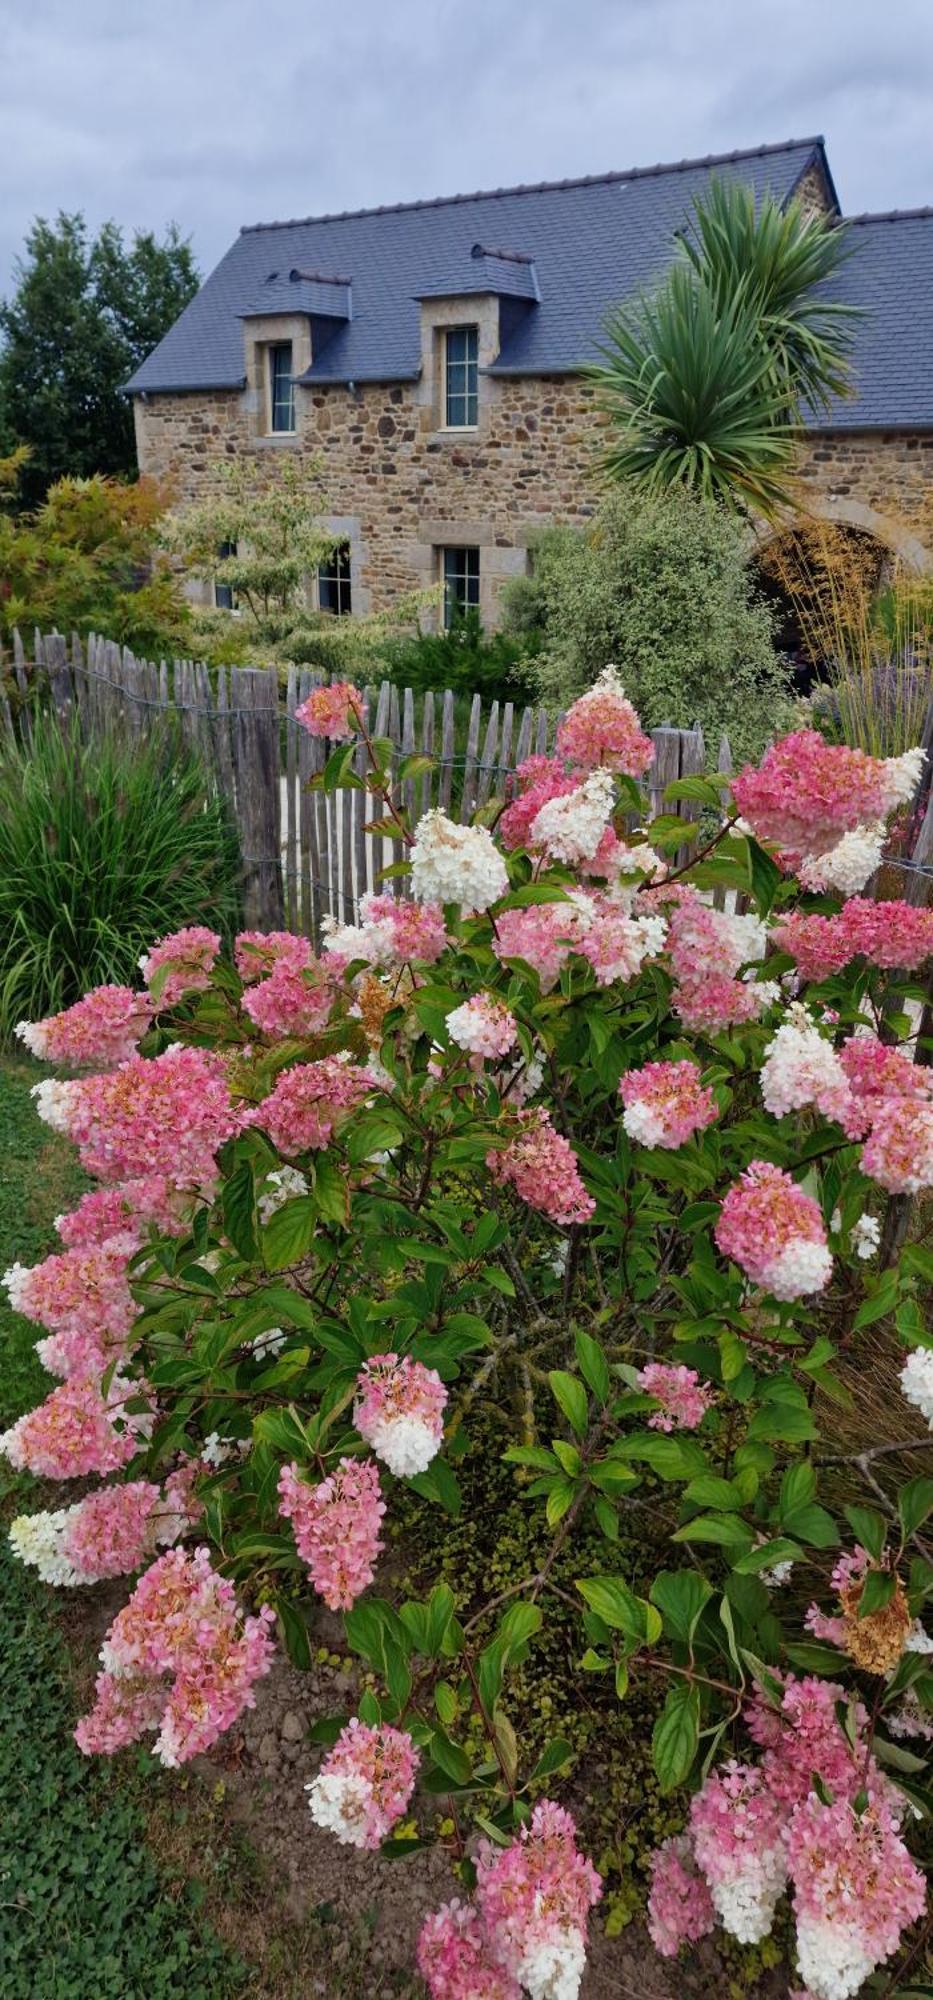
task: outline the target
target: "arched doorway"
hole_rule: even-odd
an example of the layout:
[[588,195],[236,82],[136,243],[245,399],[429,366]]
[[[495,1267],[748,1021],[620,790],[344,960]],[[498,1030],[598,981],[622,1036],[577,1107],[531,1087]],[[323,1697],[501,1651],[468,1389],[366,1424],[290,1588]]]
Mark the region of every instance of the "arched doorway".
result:
[[792,664],[798,693],[808,693],[815,682],[826,679],[836,661],[865,652],[885,590],[893,583],[899,560],[881,540],[865,528],[805,516],[775,533],[760,547],[757,562],[759,592],[772,610],[776,645]]

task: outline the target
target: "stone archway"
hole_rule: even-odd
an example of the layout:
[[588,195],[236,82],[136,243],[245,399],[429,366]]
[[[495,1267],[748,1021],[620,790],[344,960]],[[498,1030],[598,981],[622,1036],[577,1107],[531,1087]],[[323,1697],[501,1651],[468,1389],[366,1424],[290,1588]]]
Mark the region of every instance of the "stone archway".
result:
[[759,554],[763,554],[771,542],[810,522],[850,529],[870,538],[900,562],[907,570],[919,575],[933,573],[933,551],[920,541],[902,521],[848,495],[808,494],[793,518],[781,523],[761,522],[756,525],[755,534]]

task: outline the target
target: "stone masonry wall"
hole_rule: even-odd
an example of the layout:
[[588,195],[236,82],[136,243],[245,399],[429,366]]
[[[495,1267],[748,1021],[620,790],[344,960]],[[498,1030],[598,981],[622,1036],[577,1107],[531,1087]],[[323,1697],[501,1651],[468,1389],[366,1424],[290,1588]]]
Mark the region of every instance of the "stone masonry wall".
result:
[[[437,584],[442,547],[468,545],[480,548],[481,609],[484,625],[495,626],[502,582],[526,568],[528,541],[550,519],[579,524],[594,512],[599,490],[595,476],[600,429],[589,386],[572,377],[501,379],[484,376],[478,431],[460,433],[439,428],[436,409],[421,383],[298,388],[295,437],[257,437],[248,392],[152,396],[135,404],[140,468],[166,482],[176,503],[207,494],[225,460],[249,454],[266,463],[270,452],[298,452],[319,464],[333,511],[328,524],[349,539],[354,610],[383,609],[407,592]],[[933,434],[813,434],[804,448],[800,489],[814,513],[870,530],[915,567],[933,566]]]

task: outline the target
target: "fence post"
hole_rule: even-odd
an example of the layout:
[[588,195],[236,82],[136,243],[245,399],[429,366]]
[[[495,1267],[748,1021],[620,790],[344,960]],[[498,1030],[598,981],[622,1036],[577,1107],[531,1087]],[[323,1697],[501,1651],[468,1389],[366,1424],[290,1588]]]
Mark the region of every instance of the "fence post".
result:
[[231,669],[231,707],[233,716],[236,769],[237,817],[240,831],[244,882],[244,916],[247,927],[279,928],[283,921],[281,873],[279,787],[279,707],[276,675],[265,668]]

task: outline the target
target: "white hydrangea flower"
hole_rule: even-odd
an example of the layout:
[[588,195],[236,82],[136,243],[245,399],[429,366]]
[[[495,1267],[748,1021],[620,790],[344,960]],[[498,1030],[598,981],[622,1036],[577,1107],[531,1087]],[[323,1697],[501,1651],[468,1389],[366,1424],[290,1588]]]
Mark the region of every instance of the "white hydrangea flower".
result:
[[773,1924],[775,1909],[787,1881],[787,1869],[783,1847],[765,1848],[748,1857],[742,1871],[732,1877],[711,1885],[712,1899],[724,1928],[741,1943],[758,1943],[769,1934]]
[[761,1072],[761,1091],[765,1108],[777,1118],[810,1105],[818,1105],[828,1117],[842,1107],[850,1095],[846,1074],[836,1052],[814,1025],[801,1005],[793,1005],[766,1047]]
[[832,1272],[832,1257],[827,1245],[801,1237],[792,1240],[763,1268],[761,1280],[763,1288],[779,1299],[789,1301],[822,1290],[828,1282]]
[[901,1388],[906,1400],[919,1410],[932,1429],[933,1427],[933,1349],[918,1347],[910,1352],[900,1374]]
[[438,807],[428,812],[418,823],[410,856],[412,894],[419,903],[459,904],[465,914],[482,912],[506,892],[509,886],[506,865],[487,828],[456,824]]
[[414,1415],[399,1415],[381,1422],[374,1423],[367,1432],[367,1438],[375,1454],[398,1479],[410,1478],[424,1472],[436,1456],[442,1441],[435,1428]]
[[9,1539],[14,1555],[24,1564],[35,1568],[42,1582],[59,1587],[72,1587],[85,1580],[63,1553],[62,1542],[69,1523],[80,1508],[80,1502],[68,1508],[17,1516],[10,1525]]
[[864,1940],[855,1920],[848,1924],[802,1915],[797,1924],[797,1967],[809,1993],[816,2000],[851,2000],[874,1968],[876,1961],[874,1955],[866,1949]]
[[577,1929],[562,1931],[560,1937],[542,1937],[529,1943],[524,1950],[518,1969],[518,1977],[532,2000],[577,2000],[586,1961],[585,1939]]
[[772,1590],[782,1587],[790,1578],[794,1566],[792,1558],[779,1561],[769,1568],[758,1572],[759,1581],[768,1589]]
[[351,1772],[320,1773],[306,1788],[310,1796],[308,1802],[312,1818],[319,1827],[335,1835],[341,1843],[361,1848],[366,1844],[368,1812],[371,1798],[371,1788],[362,1778]]
[[803,886],[814,891],[836,889],[846,896],[857,894],[868,882],[881,863],[886,831],[882,821],[851,830],[833,847],[821,856],[805,856],[798,869],[798,877]]
[[224,1437],[215,1431],[207,1436],[201,1448],[200,1456],[207,1465],[219,1466],[229,1461],[238,1455],[242,1456],[249,1452],[251,1445],[248,1439],[236,1440]]
[[864,1261],[870,1259],[879,1248],[881,1239],[881,1224],[877,1218],[866,1212],[854,1222],[851,1233],[851,1242],[857,1256]]
[[265,1224],[291,1198],[309,1193],[307,1178],[297,1169],[286,1165],[278,1169],[270,1171],[266,1177],[258,1202],[258,1210],[261,1222]]
[[739,914],[728,912],[717,912],[717,932],[721,940],[728,962],[723,964],[723,971],[734,977],[742,964],[753,964],[764,958],[767,947],[768,937],[766,924],[753,913]]
[[7,1292],[11,1307],[16,1311],[20,1311],[29,1276],[29,1268],[17,1261],[4,1272],[0,1281]]
[[54,1130],[65,1135],[69,1135],[76,1091],[80,1087],[73,1081],[54,1079],[45,1079],[31,1087],[30,1095],[34,1098],[38,1116]]
[[572,866],[592,859],[609,824],[615,797],[615,788],[612,773],[600,766],[588,776],[583,784],[570,793],[548,800],[541,807],[531,825],[529,833],[530,844],[544,847],[549,855]]
[[14,1033],[37,1059],[42,1059],[46,1052],[48,1037],[47,1025],[43,1022],[31,1022],[24,1020],[15,1025]]
[[250,1344],[251,1350],[255,1358],[264,1360],[278,1353],[286,1342],[288,1335],[284,1329],[277,1327],[272,1327],[254,1338]]
[[884,760],[884,773],[882,781],[884,793],[884,810],[890,813],[896,806],[910,802],[921,780],[926,753],[922,747],[917,746],[897,757]]
[[558,1279],[563,1278],[567,1267],[570,1246],[568,1238],[561,1238],[550,1249],[545,1258],[546,1265]]
[[919,1619],[914,1619],[905,1642],[905,1651],[923,1655],[933,1654],[933,1638],[927,1633]]
[[636,1142],[654,1148],[665,1137],[665,1127],[664,1120],[652,1106],[645,1100],[634,1099],[631,1103],[625,1105],[622,1116],[623,1127],[628,1135]]

